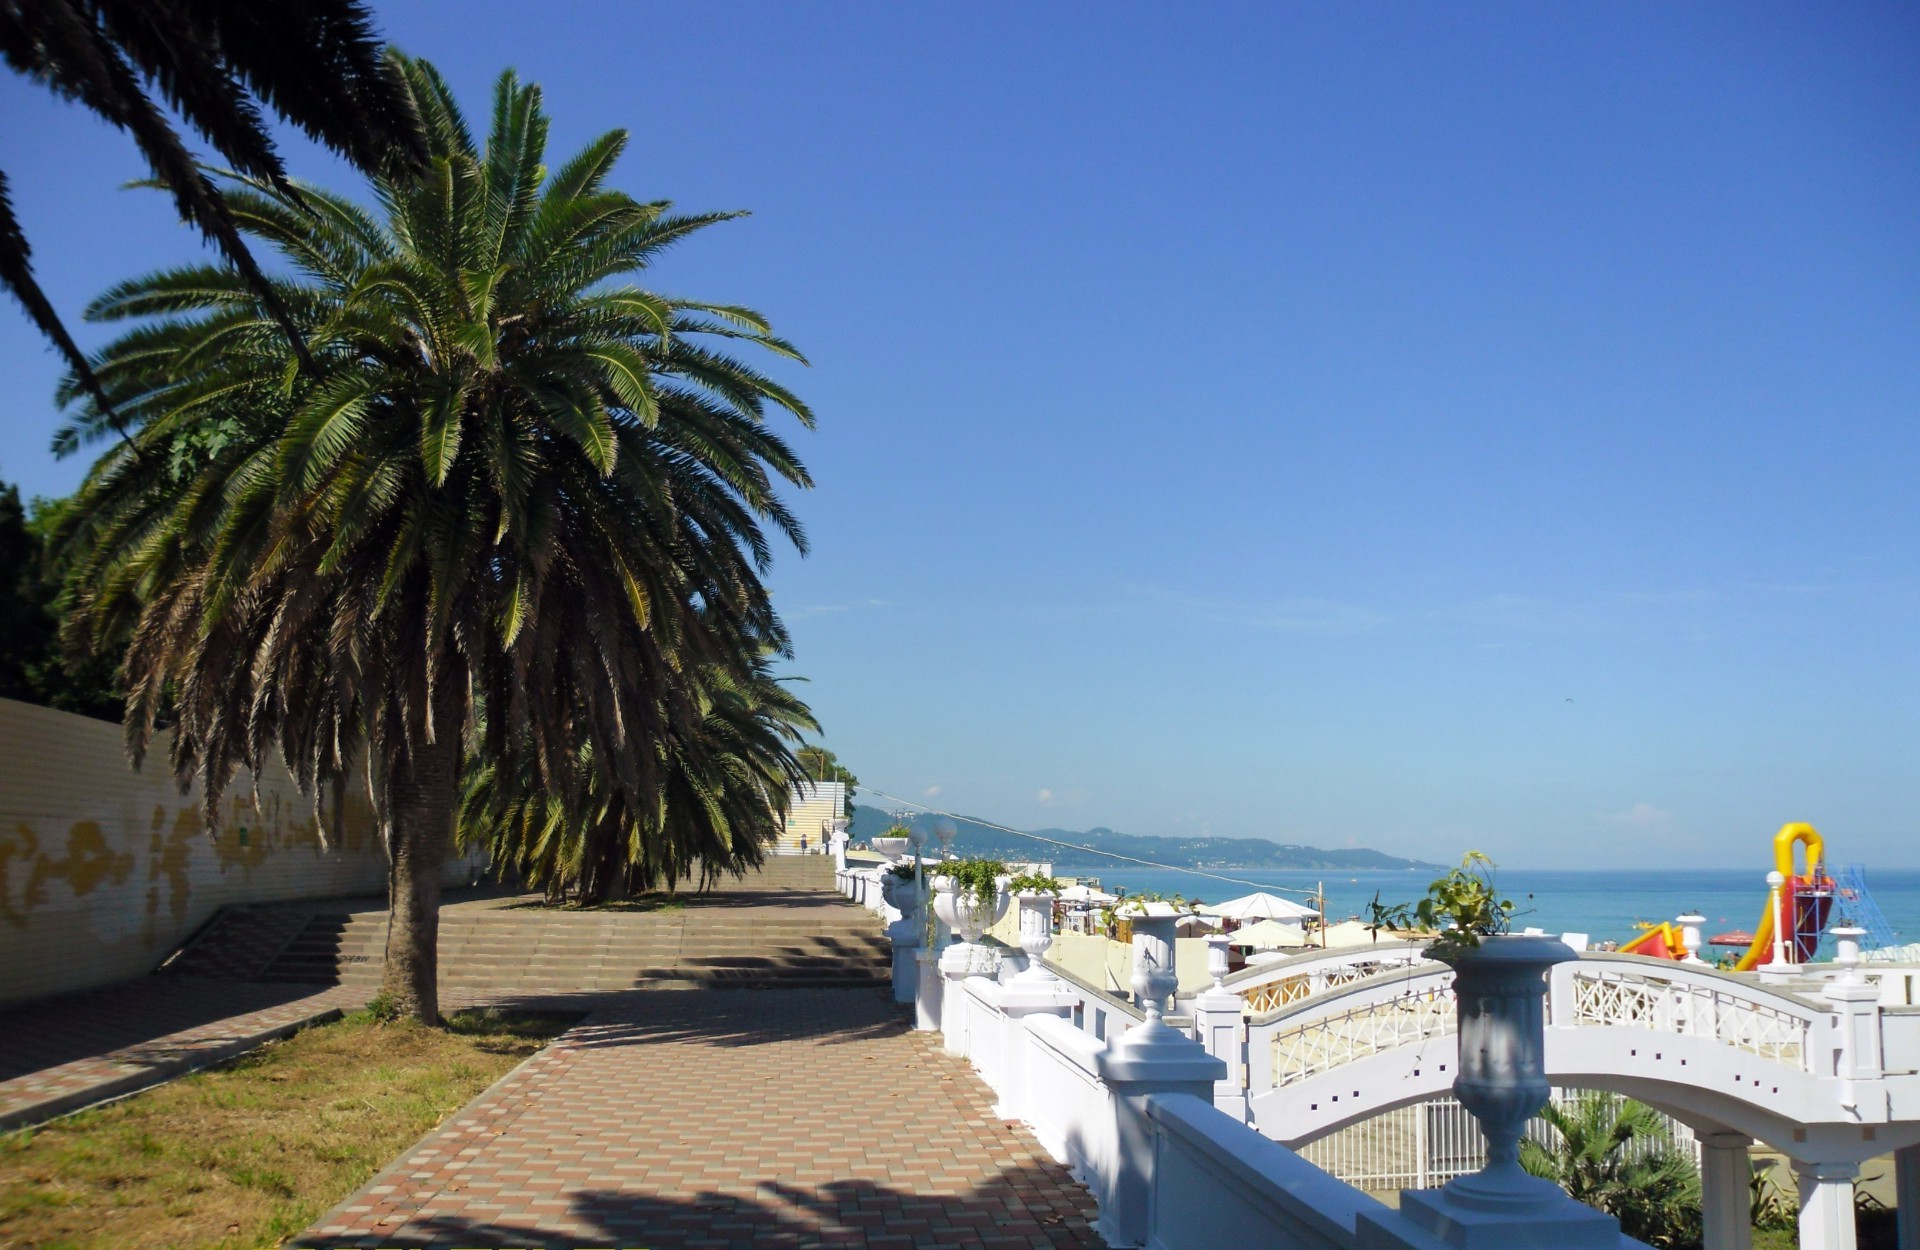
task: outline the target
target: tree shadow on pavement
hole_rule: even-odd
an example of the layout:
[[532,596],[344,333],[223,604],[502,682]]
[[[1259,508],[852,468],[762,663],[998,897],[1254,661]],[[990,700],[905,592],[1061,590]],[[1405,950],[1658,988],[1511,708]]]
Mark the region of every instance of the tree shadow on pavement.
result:
[[1013,1167],[980,1184],[916,1193],[865,1179],[836,1180],[811,1189],[771,1180],[753,1187],[752,1194],[705,1191],[678,1197],[587,1188],[561,1198],[566,1210],[549,1215],[429,1216],[395,1221],[388,1230],[339,1238],[304,1236],[291,1244],[311,1250],[387,1247],[414,1250],[514,1247],[572,1250],[578,1247],[646,1247],[650,1250],[726,1246],[769,1250],[827,1245],[893,1250],[924,1246],[980,1247],[989,1246],[1101,1247],[1105,1244],[1091,1226],[1095,1213],[1092,1199],[1061,1165]]

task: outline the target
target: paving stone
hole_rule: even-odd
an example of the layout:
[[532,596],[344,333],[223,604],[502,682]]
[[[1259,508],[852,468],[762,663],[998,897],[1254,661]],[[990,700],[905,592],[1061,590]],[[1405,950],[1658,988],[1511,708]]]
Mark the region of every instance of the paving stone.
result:
[[885,995],[869,990],[800,989],[781,991],[633,992],[601,1000],[593,1014],[497,1084],[296,1240],[301,1247],[668,1246],[984,1246],[1096,1247],[1093,1199],[1022,1130],[991,1117],[992,1094],[962,1061],[943,1054],[937,1034],[917,1034]]

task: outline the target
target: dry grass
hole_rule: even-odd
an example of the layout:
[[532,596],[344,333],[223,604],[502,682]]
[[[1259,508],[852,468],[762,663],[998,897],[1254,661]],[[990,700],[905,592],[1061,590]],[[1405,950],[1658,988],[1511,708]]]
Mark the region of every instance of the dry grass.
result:
[[364,1014],[302,1032],[215,1070],[195,1074],[120,1102],[41,1127],[0,1135],[0,1248],[7,1250],[171,1250],[276,1246],[293,1236],[558,1032],[571,1018],[520,1013],[460,1013],[444,1031],[377,1021]]

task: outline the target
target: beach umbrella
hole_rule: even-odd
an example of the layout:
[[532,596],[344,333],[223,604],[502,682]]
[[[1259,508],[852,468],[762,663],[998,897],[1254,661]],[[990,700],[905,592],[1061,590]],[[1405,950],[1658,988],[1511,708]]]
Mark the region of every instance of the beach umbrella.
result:
[[1298,925],[1291,925],[1268,919],[1243,927],[1230,935],[1233,944],[1261,949],[1289,946],[1304,946],[1307,940],[1303,931]]
[[1106,904],[1116,902],[1118,897],[1084,885],[1074,885],[1062,889],[1059,896],[1062,901]]
[[1318,915],[1313,909],[1266,892],[1257,892],[1218,904],[1205,906],[1200,909],[1205,913],[1239,921],[1272,919],[1277,920],[1297,920]]

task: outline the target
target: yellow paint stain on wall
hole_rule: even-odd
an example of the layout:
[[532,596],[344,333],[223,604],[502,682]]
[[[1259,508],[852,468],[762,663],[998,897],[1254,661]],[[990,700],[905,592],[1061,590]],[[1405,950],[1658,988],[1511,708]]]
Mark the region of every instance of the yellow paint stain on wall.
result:
[[[118,725],[0,698],[0,1005],[144,974],[224,905],[383,893],[388,869],[367,795],[349,790],[337,821],[328,795],[324,846],[313,802],[276,763],[257,779],[241,775],[223,801],[221,835],[209,838],[199,795],[181,794],[168,768],[129,769]],[[455,860],[442,880],[457,884],[471,872],[465,861]],[[167,758],[165,738],[153,744],[152,759]]]

